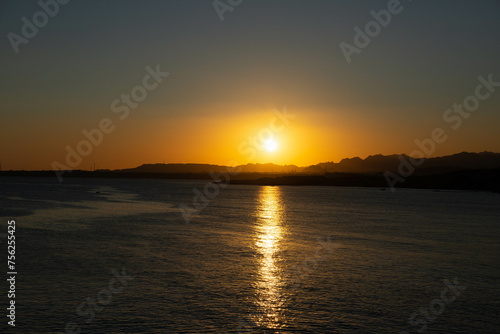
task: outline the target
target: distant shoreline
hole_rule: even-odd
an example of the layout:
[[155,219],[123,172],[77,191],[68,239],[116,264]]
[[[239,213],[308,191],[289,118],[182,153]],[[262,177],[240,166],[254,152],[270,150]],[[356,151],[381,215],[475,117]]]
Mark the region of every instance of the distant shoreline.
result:
[[[306,174],[270,173],[240,173],[231,177],[228,184],[268,186],[331,186],[354,187],[374,187],[390,190],[383,173],[340,173]],[[402,188],[446,190],[462,190],[485,191],[500,193],[500,168],[486,169],[464,170],[440,174],[426,175],[412,175],[403,182],[395,188]],[[154,173],[110,171],[84,171],[76,170],[66,174],[64,178],[95,178],[148,179],[197,180],[215,181],[208,172],[204,173]],[[51,177],[58,179],[53,171],[0,171],[0,177]]]

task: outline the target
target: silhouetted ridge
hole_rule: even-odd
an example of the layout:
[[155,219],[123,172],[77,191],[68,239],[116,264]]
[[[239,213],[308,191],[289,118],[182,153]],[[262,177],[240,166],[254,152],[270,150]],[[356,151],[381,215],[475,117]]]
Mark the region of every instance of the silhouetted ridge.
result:
[[[295,174],[299,173],[312,174],[319,174],[340,172],[345,173],[367,173],[391,171],[397,171],[402,159],[408,161],[409,157],[406,155],[390,155],[386,156],[380,154],[376,155],[371,155],[364,159],[357,157],[342,159],[339,163],[330,162],[326,162],[304,167],[300,167],[293,165],[278,165],[270,163],[266,164],[251,163],[234,167],[208,164],[144,164],[135,168],[118,170],[122,172],[157,173],[200,173],[230,171],[238,171],[242,173],[280,173]],[[438,174],[468,169],[492,169],[500,167],[500,153],[485,152],[479,153],[473,153],[463,152],[457,154],[443,157],[427,158],[423,164],[419,166],[415,174],[422,175]]]

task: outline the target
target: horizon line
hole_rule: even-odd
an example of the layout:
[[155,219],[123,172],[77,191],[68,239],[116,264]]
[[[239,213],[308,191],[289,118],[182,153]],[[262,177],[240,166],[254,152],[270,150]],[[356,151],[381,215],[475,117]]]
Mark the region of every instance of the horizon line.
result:
[[[294,164],[278,164],[271,162],[261,163],[251,162],[244,164],[228,165],[213,163],[207,163],[189,162],[185,163],[179,162],[167,162],[143,163],[134,167],[129,167],[113,169],[105,168],[96,168],[92,171],[101,170],[105,170],[114,171],[128,169],[133,169],[145,165],[205,165],[234,168],[238,166],[257,165],[272,165],[284,167],[285,166],[293,166],[299,168],[306,168],[325,163],[333,163],[338,164],[345,160],[357,159],[365,160],[370,157],[379,156],[385,157],[400,156],[412,157],[406,153],[385,155],[380,153],[378,154],[372,154],[368,155],[364,158],[357,156],[347,158],[343,158],[337,162],[332,161],[324,161],[313,164],[303,166],[299,166]],[[462,151],[462,152],[455,153],[446,155],[436,156],[435,155],[423,157],[425,159],[440,158],[453,156],[461,154],[500,154],[500,152],[485,151],[477,152]],[[5,169],[1,168],[1,161],[0,163],[0,172],[9,171],[55,171],[52,169]],[[91,171],[93,170],[81,169],[69,169],[76,171]],[[411,158],[422,159],[417,157],[413,157]],[[92,163],[92,167],[97,164]]]

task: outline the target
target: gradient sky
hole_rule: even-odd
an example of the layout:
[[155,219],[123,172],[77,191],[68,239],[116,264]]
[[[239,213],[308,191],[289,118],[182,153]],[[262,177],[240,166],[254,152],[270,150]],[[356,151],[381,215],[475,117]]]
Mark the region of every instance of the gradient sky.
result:
[[[348,65],[339,46],[341,42],[353,43],[355,25],[363,28],[372,18],[370,11],[386,9],[388,1],[298,1],[244,0],[220,21],[211,0],[145,1],[90,1],[73,0],[59,8],[59,12],[15,53],[6,35],[11,32],[21,35],[22,17],[32,18],[40,8],[36,1],[0,1],[0,122],[0,159],[3,169],[50,169],[54,160],[66,165],[66,145],[75,148],[84,137],[81,130],[97,128],[101,119],[110,118],[116,126],[75,169],[87,169],[95,162],[99,168],[129,168],[145,163],[167,162],[219,164],[269,162],[302,166],[356,156],[410,153],[416,148],[414,140],[427,138],[436,127],[444,128],[450,139],[437,146],[434,156],[469,151],[500,151],[500,87],[456,131],[443,121],[443,113],[455,103],[460,103],[475,91],[478,76],[491,74],[500,82],[500,0],[448,1],[435,0],[401,1],[403,9]],[[142,82],[147,67],[157,65],[171,74],[122,120],[110,108],[112,102]],[[253,157],[242,153],[241,147],[248,137],[258,135],[274,119],[273,108],[285,108],[296,117],[275,136],[280,147],[273,153],[260,151]]]

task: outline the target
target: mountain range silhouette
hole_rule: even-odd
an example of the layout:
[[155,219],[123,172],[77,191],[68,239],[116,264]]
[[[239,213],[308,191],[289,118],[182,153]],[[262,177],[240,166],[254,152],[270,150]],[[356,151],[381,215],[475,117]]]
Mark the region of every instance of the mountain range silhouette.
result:
[[[337,163],[333,162],[326,162],[304,167],[300,167],[295,165],[259,164],[251,163],[232,167],[220,165],[188,163],[190,164],[165,164],[161,163],[153,164],[144,164],[135,168],[116,170],[116,172],[141,173],[201,173],[231,171],[238,171],[242,173],[269,173],[306,174],[343,173],[373,173],[389,171],[397,171],[402,159],[408,160],[410,156],[404,155],[391,155],[385,156],[380,154],[378,155],[371,155],[364,159],[357,157],[344,159]],[[457,154],[440,157],[427,158],[423,164],[416,170],[415,175],[427,175],[438,174],[468,169],[491,169],[500,167],[500,153],[485,152],[477,153],[462,152]]]
[[[358,157],[344,159],[337,163],[331,162],[326,162],[304,167],[292,165],[260,164],[248,164],[236,166],[228,166],[208,164],[166,164],[162,163],[150,164],[144,164],[135,168],[114,170],[97,170],[93,171],[77,170],[64,171],[64,177],[103,178],[130,178],[175,179],[189,179],[206,180],[217,183],[224,182],[235,184],[258,185],[267,185],[271,186],[282,185],[305,186],[303,185],[333,186],[380,187],[383,191],[389,187],[402,188],[469,190],[491,191],[500,193],[500,153],[485,152],[477,153],[464,152],[448,156],[428,158],[396,184],[391,185],[386,175],[388,171],[398,175],[402,161],[411,161],[407,155],[373,155],[363,159]],[[53,170],[37,171],[10,171],[0,171],[0,176],[37,177],[57,177]]]

